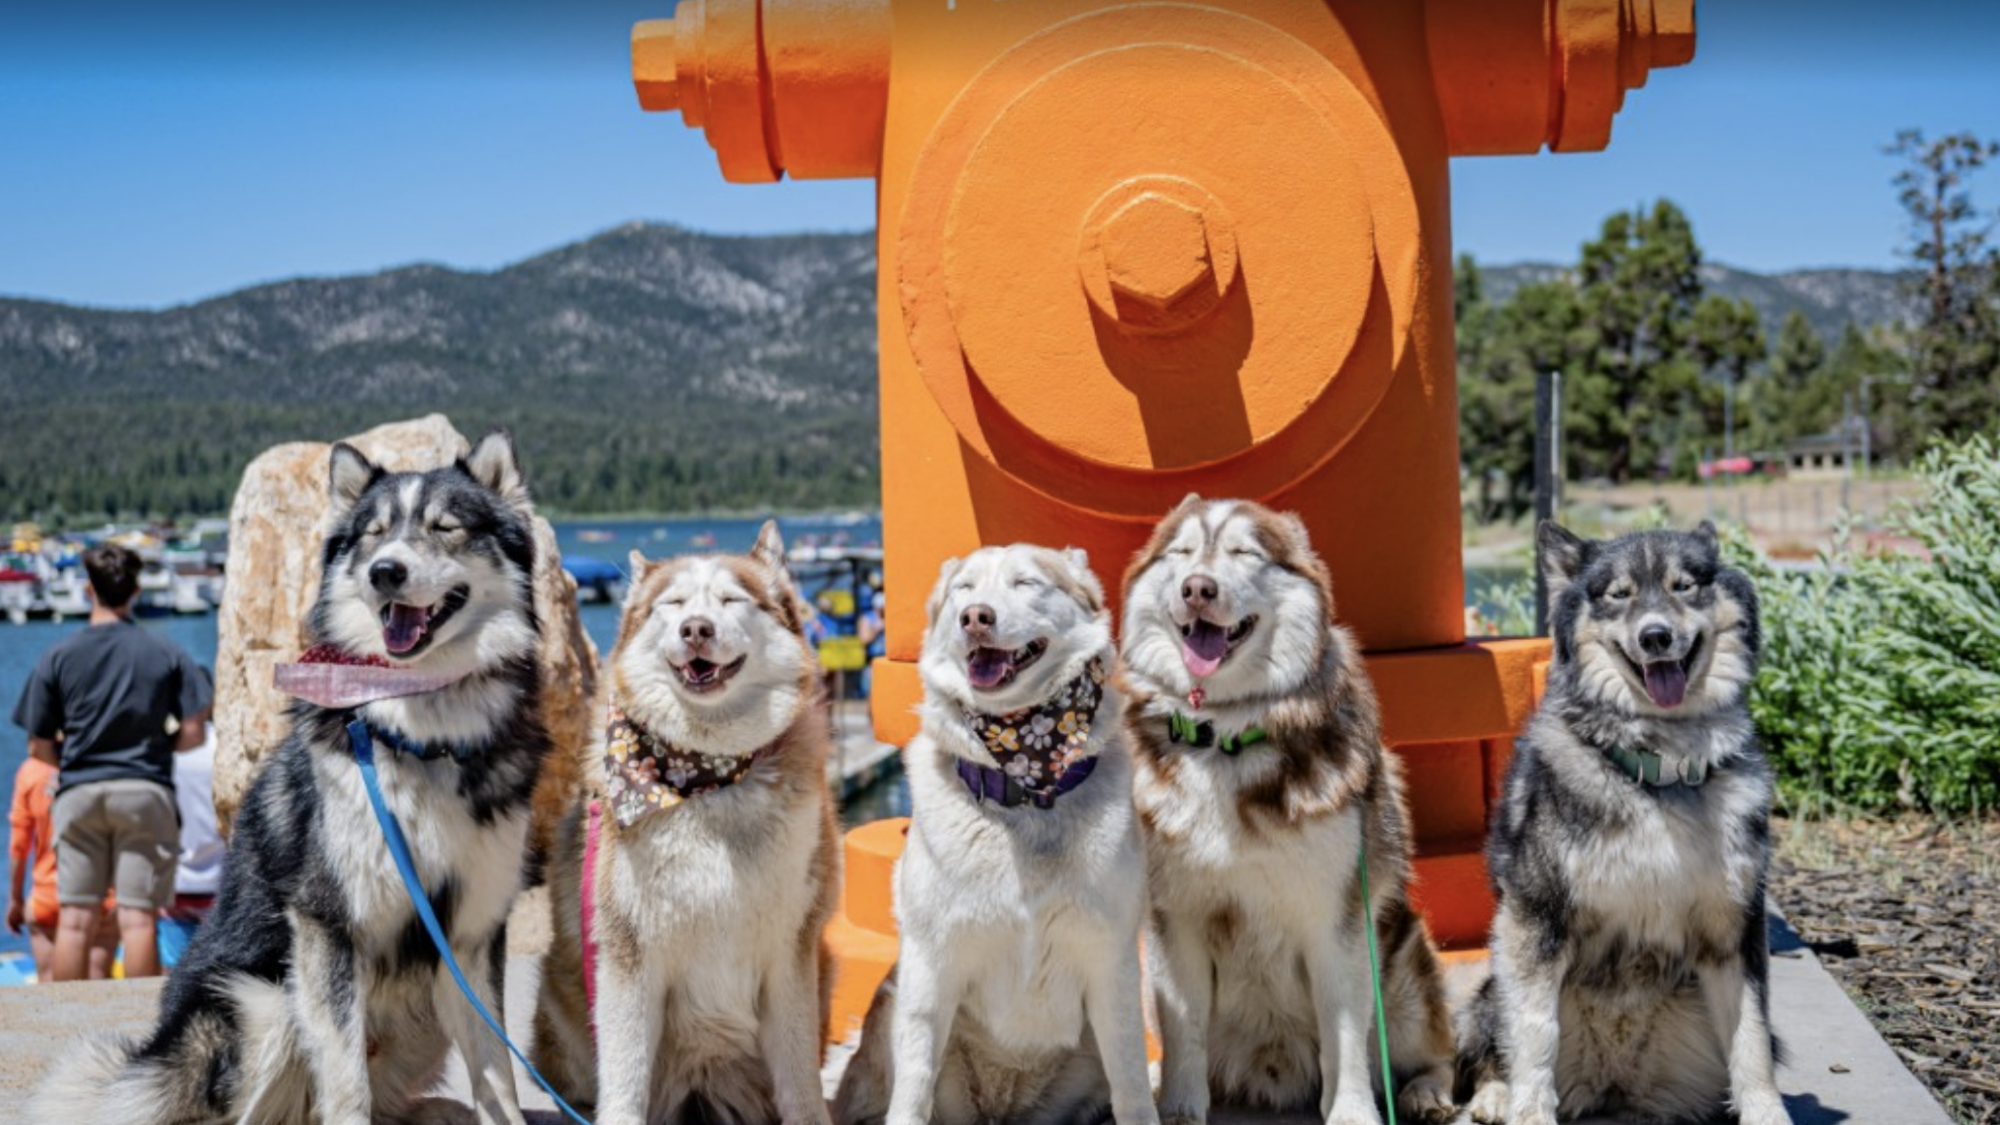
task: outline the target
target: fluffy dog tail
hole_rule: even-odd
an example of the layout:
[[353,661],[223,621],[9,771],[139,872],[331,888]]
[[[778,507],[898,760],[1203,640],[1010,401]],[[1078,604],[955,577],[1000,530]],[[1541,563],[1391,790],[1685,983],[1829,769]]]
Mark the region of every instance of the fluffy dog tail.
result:
[[112,1125],[118,1123],[141,1124],[168,1121],[169,1100],[158,1078],[133,1065],[139,1043],[127,1036],[97,1032],[71,1045],[30,1098],[26,1119],[71,1125]]

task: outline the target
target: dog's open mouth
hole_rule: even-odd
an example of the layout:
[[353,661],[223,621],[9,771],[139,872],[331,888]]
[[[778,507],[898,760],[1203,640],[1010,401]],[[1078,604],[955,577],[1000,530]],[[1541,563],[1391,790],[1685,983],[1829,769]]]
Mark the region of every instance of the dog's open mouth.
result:
[[392,601],[381,608],[380,614],[384,647],[391,656],[406,658],[417,655],[426,647],[439,628],[468,602],[470,590],[462,585],[453,589],[439,602],[428,607]]
[[1632,662],[1641,675],[1647,694],[1656,705],[1664,709],[1673,709],[1684,701],[1690,672],[1700,655],[1702,639],[1697,637],[1684,657],[1643,663]]
[[983,646],[973,649],[968,659],[968,678],[974,688],[980,690],[994,690],[1012,682],[1021,670],[1033,664],[1046,650],[1048,642],[1044,639],[1038,639],[1019,649],[1011,650]]
[[705,693],[719,689],[737,674],[745,665],[747,658],[746,654],[726,664],[720,664],[701,657],[692,658],[686,664],[675,666],[685,688],[696,693]]
[[1199,617],[1181,627],[1182,651],[1184,662],[1189,672],[1199,678],[1212,675],[1242,641],[1250,635],[1258,621],[1257,615],[1249,615],[1229,629]]

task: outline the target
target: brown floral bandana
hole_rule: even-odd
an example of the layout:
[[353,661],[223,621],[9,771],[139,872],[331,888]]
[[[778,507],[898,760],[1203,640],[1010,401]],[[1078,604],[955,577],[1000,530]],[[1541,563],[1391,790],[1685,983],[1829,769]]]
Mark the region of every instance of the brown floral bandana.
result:
[[1008,779],[1029,792],[1047,792],[1056,788],[1066,774],[1087,758],[1091,726],[1103,697],[1106,674],[1102,659],[1096,659],[1052,699],[1034,707],[999,716],[967,710],[966,714],[973,736],[983,743]]
[[610,709],[606,738],[605,767],[608,800],[613,815],[621,827],[628,827],[646,814],[672,809],[686,799],[718,790],[740,781],[769,748],[744,756],[710,755],[679,749],[661,740],[627,718],[615,706]]

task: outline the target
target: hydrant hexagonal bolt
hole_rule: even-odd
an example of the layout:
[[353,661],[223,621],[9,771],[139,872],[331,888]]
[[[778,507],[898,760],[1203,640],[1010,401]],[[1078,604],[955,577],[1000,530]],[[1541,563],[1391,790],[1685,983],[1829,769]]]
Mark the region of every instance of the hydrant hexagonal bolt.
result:
[[1200,319],[1218,304],[1234,278],[1237,254],[1233,222],[1220,202],[1196,183],[1173,176],[1142,176],[1119,183],[1097,200],[1086,217],[1078,247],[1078,266],[1084,290],[1100,312],[1128,330],[1151,333],[1176,331]]
[[1099,236],[1106,275],[1115,292],[1163,311],[1203,282],[1213,284],[1212,260],[1200,211],[1157,192],[1145,192],[1108,218]]

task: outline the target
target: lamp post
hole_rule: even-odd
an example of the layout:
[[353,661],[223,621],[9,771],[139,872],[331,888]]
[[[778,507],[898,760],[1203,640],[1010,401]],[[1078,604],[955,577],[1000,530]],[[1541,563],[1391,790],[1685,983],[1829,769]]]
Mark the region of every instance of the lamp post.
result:
[[1861,476],[1865,482],[1869,473],[1871,454],[1872,428],[1869,413],[1869,388],[1876,383],[1888,383],[1909,384],[1912,380],[1907,376],[1893,376],[1869,375],[1862,378],[1859,385],[1859,420],[1861,439]]

